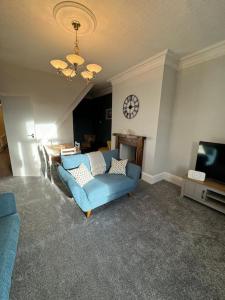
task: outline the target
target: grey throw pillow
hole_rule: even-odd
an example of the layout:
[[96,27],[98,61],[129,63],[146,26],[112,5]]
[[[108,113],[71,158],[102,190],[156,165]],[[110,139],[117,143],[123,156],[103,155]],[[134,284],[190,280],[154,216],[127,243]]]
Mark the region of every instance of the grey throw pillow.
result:
[[109,174],[119,174],[127,176],[126,175],[126,166],[128,161],[127,159],[123,160],[117,160],[114,158],[112,158],[111,169],[110,167]]

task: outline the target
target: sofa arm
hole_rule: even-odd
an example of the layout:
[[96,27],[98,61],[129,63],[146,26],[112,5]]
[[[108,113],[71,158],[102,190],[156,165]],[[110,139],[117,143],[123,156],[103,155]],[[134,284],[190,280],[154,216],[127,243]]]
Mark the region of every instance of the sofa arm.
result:
[[7,215],[15,214],[17,212],[16,205],[15,197],[13,193],[4,193],[0,194],[0,217],[9,216]]
[[138,181],[140,178],[141,171],[141,167],[135,164],[128,162],[127,165],[127,176],[135,180],[136,181]]
[[92,209],[89,200],[85,191],[76,181],[74,177],[66,170],[60,165],[58,168],[58,172],[60,176],[60,177],[67,186],[72,194],[72,195],[74,199],[82,210],[82,211],[86,212]]
[[57,171],[58,169],[58,173],[63,182],[68,185],[68,181],[72,179],[74,179],[75,182],[75,179],[68,171],[64,169],[62,165],[59,165]]

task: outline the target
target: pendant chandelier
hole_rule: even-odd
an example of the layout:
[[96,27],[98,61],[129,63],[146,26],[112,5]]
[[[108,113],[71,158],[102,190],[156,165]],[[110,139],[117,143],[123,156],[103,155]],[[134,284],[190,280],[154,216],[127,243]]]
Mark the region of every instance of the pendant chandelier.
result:
[[80,50],[78,44],[78,36],[77,38],[78,31],[81,25],[79,21],[74,21],[73,20],[72,25],[75,31],[76,36],[75,40],[74,53],[66,55],[66,61],[58,59],[54,59],[50,61],[50,64],[56,69],[58,74],[65,76],[66,78],[70,80],[74,77],[80,73],[80,74],[85,80],[89,81],[95,78],[96,74],[100,72],[103,68],[99,65],[95,64],[89,64],[86,66],[86,70],[84,70],[80,72],[79,71],[81,67],[84,63],[85,62],[84,58],[80,55]]

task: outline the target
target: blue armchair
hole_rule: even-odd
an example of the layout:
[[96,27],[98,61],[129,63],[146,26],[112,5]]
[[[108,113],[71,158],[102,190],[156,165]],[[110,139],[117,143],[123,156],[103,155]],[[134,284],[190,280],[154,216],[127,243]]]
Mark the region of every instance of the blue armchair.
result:
[[111,165],[112,158],[119,159],[119,153],[117,149],[103,153],[104,158],[106,163],[106,173],[99,175],[95,176],[94,179],[89,182],[81,188],[77,183],[75,179],[67,170],[72,169],[78,167],[82,162],[90,171],[90,165],[88,156],[85,154],[81,154],[66,156],[61,156],[62,164],[58,168],[59,175],[62,180],[66,185],[72,194],[74,199],[82,210],[88,216],[90,216],[92,210],[102,205],[133,191],[136,187],[138,183],[140,176],[141,168],[133,163],[128,162],[126,169],[127,176],[122,175],[110,174],[109,175],[108,171]]
[[15,258],[16,257],[17,245],[19,234],[20,222],[18,214],[17,214],[15,198],[12,193],[2,193],[0,196],[0,300],[9,300],[9,295],[11,284],[11,278],[13,270]]

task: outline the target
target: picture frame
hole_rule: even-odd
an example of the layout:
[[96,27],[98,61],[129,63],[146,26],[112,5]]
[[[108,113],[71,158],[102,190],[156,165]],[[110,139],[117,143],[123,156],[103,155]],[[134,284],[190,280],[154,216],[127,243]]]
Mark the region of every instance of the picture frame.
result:
[[107,120],[111,120],[112,118],[112,108],[108,108],[110,109],[106,109],[105,112],[105,119]]

